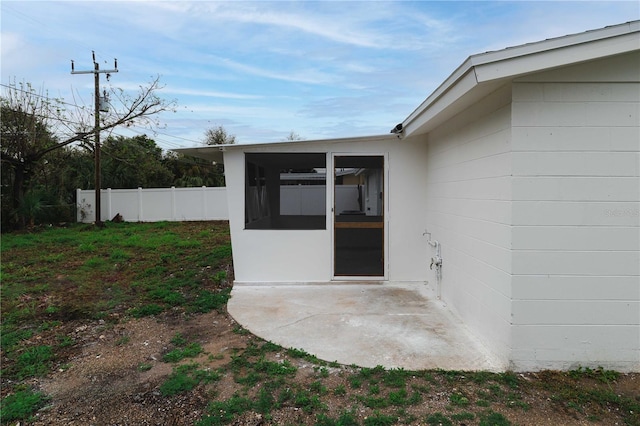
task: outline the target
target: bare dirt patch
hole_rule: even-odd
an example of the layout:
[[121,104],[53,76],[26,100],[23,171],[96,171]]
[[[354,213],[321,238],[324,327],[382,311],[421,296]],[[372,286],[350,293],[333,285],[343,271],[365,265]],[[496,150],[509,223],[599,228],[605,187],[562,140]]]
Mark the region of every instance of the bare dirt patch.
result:
[[[51,398],[50,403],[35,416],[33,425],[146,424],[169,424],[182,425],[192,424],[201,418],[209,400],[208,390],[202,387],[172,398],[163,397],[158,388],[172,371],[173,365],[162,361],[162,356],[173,346],[171,340],[177,333],[189,340],[201,342],[206,353],[226,354],[227,361],[232,347],[240,348],[244,346],[243,337],[233,333],[233,322],[228,316],[214,312],[190,317],[168,314],[157,317],[133,319],[116,324],[109,324],[102,321],[68,324],[69,333],[77,343],[67,359],[60,363],[52,374],[42,379],[34,379],[35,385]],[[224,358],[211,363],[210,368],[223,362]]]
[[[227,401],[235,395],[244,395],[257,400],[261,388],[269,387],[275,380],[261,379],[254,386],[238,383],[249,372],[233,368],[234,358],[240,359],[247,349],[266,345],[263,341],[246,332],[226,313],[214,312],[188,316],[177,311],[153,317],[123,320],[113,323],[98,321],[68,323],[41,336],[38,343],[65,332],[76,341],[48,376],[31,380],[31,385],[50,396],[48,404],[35,414],[30,425],[192,425],[208,417],[210,401]],[[314,362],[313,358],[297,357],[274,345],[260,356],[275,363],[289,362],[298,370],[283,382],[273,398],[283,401],[262,412],[254,407],[234,415],[230,425],[288,424],[347,424],[351,423],[321,423],[322,419],[337,419],[347,411],[358,424],[446,424],[447,419],[458,425],[499,424],[502,420],[521,425],[552,425],[637,424],[613,405],[608,409],[587,404],[572,404],[566,389],[588,385],[595,391],[611,389],[617,394],[640,400],[640,378],[634,374],[621,375],[608,385],[585,375],[573,378],[564,373],[548,372],[515,375],[518,384],[513,387],[501,383],[498,375],[484,382],[470,373],[468,377],[462,372],[419,372],[407,374],[401,387],[396,387],[378,372],[368,369],[366,374],[354,366],[340,366]],[[203,352],[195,358],[184,360],[180,364],[196,363],[203,369],[222,372],[220,379],[171,396],[164,396],[160,389],[177,365],[163,361],[163,356],[175,347],[171,340],[177,335],[202,346]],[[388,396],[394,392],[402,399],[401,389],[406,389],[405,399],[415,398],[414,402],[391,404]],[[301,391],[311,399],[317,395],[318,404],[300,400]],[[298,398],[284,399],[287,387],[297,393]],[[493,423],[486,419],[489,412],[501,416]],[[436,423],[442,413],[446,422]],[[395,423],[384,423],[387,418],[393,418]]]

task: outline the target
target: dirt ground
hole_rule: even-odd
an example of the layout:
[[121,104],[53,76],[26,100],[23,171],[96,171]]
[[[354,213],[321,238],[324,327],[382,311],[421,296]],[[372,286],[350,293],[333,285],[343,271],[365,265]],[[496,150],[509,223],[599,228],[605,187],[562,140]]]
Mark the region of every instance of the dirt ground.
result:
[[[244,348],[257,339],[249,333],[239,333],[238,325],[228,314],[217,312],[187,316],[176,311],[158,316],[135,319],[110,318],[105,321],[68,322],[51,331],[51,336],[65,334],[76,341],[59,360],[54,372],[43,378],[31,379],[30,385],[51,397],[48,404],[37,413],[29,424],[38,425],[191,425],[206,416],[208,403],[213,400],[226,400],[241,388],[229,371],[218,382],[198,386],[194,390],[168,397],[162,395],[159,388],[171,373],[174,365],[162,361],[162,356],[172,348],[171,340],[177,333],[202,345],[204,353],[194,361],[213,370],[229,365],[233,351]],[[598,415],[590,420],[579,412],[568,408],[540,386],[533,385],[523,392],[522,402],[527,404],[528,410],[509,408],[507,404],[491,407],[515,425],[610,425],[625,424],[619,412],[599,410]],[[430,413],[450,413],[451,393],[459,391],[471,396],[480,385],[466,382],[459,384],[443,383],[433,386],[420,403],[406,409],[405,420],[396,424],[435,424],[425,421]],[[318,413],[307,413],[292,404],[284,404],[267,418],[253,411],[242,414],[231,423],[239,425],[282,424],[316,424]],[[271,358],[278,360],[288,359],[299,369],[294,379],[304,388],[317,379],[317,367],[304,359],[288,358],[286,353],[272,353]],[[346,377],[355,371],[354,367],[333,365],[323,381],[330,390],[344,384],[348,393],[365,392],[350,388]],[[614,384],[616,393],[640,397],[640,375],[621,375]],[[329,415],[336,416],[344,408],[344,397],[328,392],[323,398]],[[545,381],[544,373],[520,375],[524,383]],[[361,406],[356,411],[361,424],[375,412]],[[479,424],[478,417],[470,421],[462,421],[453,424]],[[465,411],[479,412],[482,408],[471,405]],[[47,344],[45,335],[32,344]],[[145,372],[139,367],[146,364]]]

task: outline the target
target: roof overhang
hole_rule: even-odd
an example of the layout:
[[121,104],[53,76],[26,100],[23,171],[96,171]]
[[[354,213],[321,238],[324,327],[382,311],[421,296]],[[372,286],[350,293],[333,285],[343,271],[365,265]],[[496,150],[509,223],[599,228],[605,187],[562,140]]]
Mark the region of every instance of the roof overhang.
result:
[[522,76],[635,51],[640,49],[638,34],[640,30],[640,20],[623,24],[505,49],[471,56],[459,67],[415,110],[402,122],[402,132],[407,136],[426,133],[512,80]]
[[223,163],[223,155],[226,145],[214,145],[210,146],[199,147],[181,148],[176,148],[172,149],[172,151],[188,156],[204,159],[213,163]]
[[391,134],[385,134],[383,135],[377,135],[357,137],[308,140],[285,141],[261,143],[214,145],[186,148],[175,148],[171,150],[184,155],[204,159],[216,163],[223,163],[224,152],[228,150],[242,150],[248,152],[276,151],[280,149],[287,151],[296,152],[296,147],[304,147],[306,151],[309,147],[321,145],[324,146],[338,144],[360,142],[389,141],[390,142],[395,140],[400,136]]

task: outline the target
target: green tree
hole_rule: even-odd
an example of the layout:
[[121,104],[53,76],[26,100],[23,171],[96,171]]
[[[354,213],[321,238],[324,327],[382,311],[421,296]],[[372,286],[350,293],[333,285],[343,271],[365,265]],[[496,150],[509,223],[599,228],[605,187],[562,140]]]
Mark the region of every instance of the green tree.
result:
[[208,145],[236,144],[236,139],[235,135],[229,134],[223,126],[219,126],[205,130],[205,137],[204,142]]
[[106,139],[102,147],[102,187],[107,188],[112,188],[116,189],[144,187],[146,188],[171,186],[174,179],[173,173],[169,170],[163,162],[162,149],[152,140],[145,135],[141,135],[133,137],[110,137]]
[[24,226],[28,219],[26,213],[33,217],[36,199],[41,197],[32,196],[25,202],[25,193],[32,188],[32,178],[45,163],[44,158],[51,148],[58,144],[58,140],[49,129],[47,117],[56,114],[56,102],[48,100],[45,96],[37,95],[30,85],[22,84],[8,93],[8,97],[0,97],[0,130],[1,134],[0,157],[2,164],[2,214],[4,221],[16,222]]
[[223,167],[219,164],[215,164],[203,159],[184,155],[173,152],[167,152],[164,157],[163,162],[175,177],[173,185],[177,187],[195,187],[202,186],[217,187],[225,185],[224,174]]
[[95,164],[94,159],[94,154],[92,150],[78,146],[73,146],[62,149],[61,153],[64,157],[59,166],[52,171],[60,177],[60,186],[62,191],[73,199],[73,194],[76,189],[94,189],[95,182],[94,175]]

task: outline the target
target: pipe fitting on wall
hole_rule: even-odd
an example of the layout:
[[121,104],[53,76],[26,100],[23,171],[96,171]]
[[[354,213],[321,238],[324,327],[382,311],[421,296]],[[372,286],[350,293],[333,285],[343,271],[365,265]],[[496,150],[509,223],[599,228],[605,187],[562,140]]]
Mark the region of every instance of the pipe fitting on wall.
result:
[[441,289],[442,267],[443,262],[441,254],[441,247],[440,243],[436,240],[431,240],[431,233],[426,230],[423,234],[427,236],[429,245],[435,248],[436,253],[434,257],[431,258],[430,266],[430,270],[433,270],[435,266],[436,280],[436,289],[437,297],[440,301],[441,297]]

